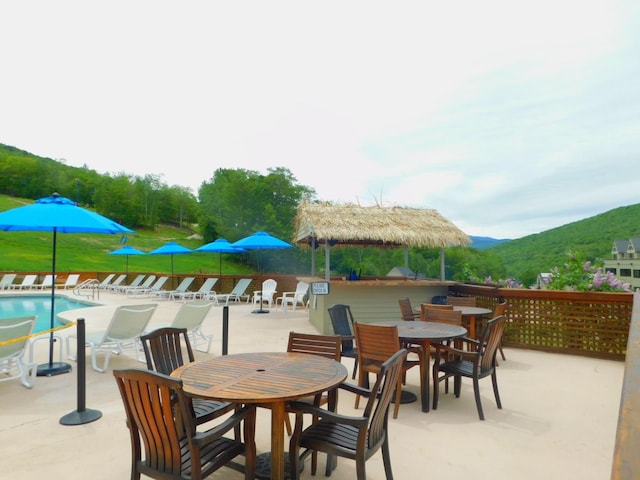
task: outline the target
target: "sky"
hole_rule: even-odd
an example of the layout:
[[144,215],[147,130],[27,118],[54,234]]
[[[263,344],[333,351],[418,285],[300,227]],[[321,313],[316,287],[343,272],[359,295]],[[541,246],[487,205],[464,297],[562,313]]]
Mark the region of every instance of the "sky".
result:
[[194,192],[220,168],[240,168],[266,173],[268,168],[287,167],[299,183],[314,188],[320,201],[435,209],[469,235],[512,239],[538,233],[623,206],[640,203],[640,4],[637,0],[435,1],[408,2],[174,1],[24,1],[0,3],[0,142],[70,165],[112,174],[158,175],[163,183],[191,188]]

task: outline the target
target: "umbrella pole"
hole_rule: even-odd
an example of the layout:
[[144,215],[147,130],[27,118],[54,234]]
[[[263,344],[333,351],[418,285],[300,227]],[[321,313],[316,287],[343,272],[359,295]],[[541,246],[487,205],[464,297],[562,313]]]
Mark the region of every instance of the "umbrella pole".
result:
[[260,300],[259,309],[253,311],[250,313],[263,314],[269,313],[269,310],[263,309],[263,287],[262,282],[263,282],[262,278],[263,276],[260,261],[262,257],[258,248],[258,265],[259,275],[258,279],[259,279],[260,296]]
[[44,364],[38,365],[37,372],[37,376],[50,376],[70,372],[71,368],[70,364],[59,362],[53,363],[53,354],[55,338],[53,330],[55,323],[55,289],[57,237],[57,227],[53,227],[53,243],[52,266],[52,276],[50,314],[50,327],[49,352],[49,360],[48,364]]

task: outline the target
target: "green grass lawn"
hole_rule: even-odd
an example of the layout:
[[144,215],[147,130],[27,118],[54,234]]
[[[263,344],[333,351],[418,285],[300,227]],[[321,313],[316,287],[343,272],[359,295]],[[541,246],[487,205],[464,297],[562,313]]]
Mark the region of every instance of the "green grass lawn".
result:
[[[125,271],[126,256],[108,255],[111,251],[121,248],[124,244],[120,235],[82,234],[70,234],[58,233],[57,238],[56,271]],[[0,231],[0,271],[50,271],[52,260],[52,232],[10,232]],[[193,231],[166,226],[160,226],[155,231],[137,230],[126,238],[126,244],[148,253],[170,241],[174,241],[192,250],[203,245],[203,241],[193,237]],[[173,256],[174,273],[217,274],[219,270],[219,253],[195,253]],[[151,271],[161,273],[171,273],[171,255],[138,255],[128,257],[129,271]],[[233,254],[222,254],[222,274],[247,274],[251,272],[250,268],[237,262],[238,257]],[[32,200],[23,200],[0,195],[0,211],[31,204]]]

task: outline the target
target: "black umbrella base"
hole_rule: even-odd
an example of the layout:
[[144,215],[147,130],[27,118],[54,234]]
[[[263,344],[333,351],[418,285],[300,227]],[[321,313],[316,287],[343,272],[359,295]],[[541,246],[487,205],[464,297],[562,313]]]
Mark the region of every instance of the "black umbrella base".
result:
[[65,373],[69,373],[71,370],[71,365],[67,363],[61,362],[51,362],[53,363],[40,364],[37,368],[37,376],[53,376]]
[[[261,454],[257,455],[256,462],[256,474],[255,478],[261,480],[269,480],[271,477],[271,452]],[[285,458],[285,479],[287,480],[291,478],[290,465],[289,458],[289,454],[285,452],[284,454]],[[304,468],[304,462],[299,462],[299,471],[302,472]]]
[[259,314],[264,314],[269,313],[269,310],[259,309],[258,310],[254,310],[250,313]]
[[60,424],[69,426],[76,425],[80,425],[92,422],[98,420],[102,415],[101,411],[89,409],[84,409],[86,410],[80,411],[76,410],[60,418]]
[[[417,401],[417,395],[412,392],[404,390],[402,390],[401,393],[400,404],[412,403]],[[395,403],[395,392],[391,400],[391,403]]]

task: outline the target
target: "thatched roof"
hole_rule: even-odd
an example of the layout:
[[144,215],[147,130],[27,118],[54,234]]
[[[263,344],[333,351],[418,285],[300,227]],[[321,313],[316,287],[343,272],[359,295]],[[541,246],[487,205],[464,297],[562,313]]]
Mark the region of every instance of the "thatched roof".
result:
[[304,203],[299,206],[295,221],[296,232],[294,242],[309,245],[314,237],[318,245],[328,242],[332,245],[337,244],[395,246],[399,245],[433,247],[446,247],[454,245],[468,245],[471,239],[451,222],[432,209],[423,209],[399,207],[382,207],[378,206],[364,207],[352,204],[340,204],[322,203],[316,204]]

